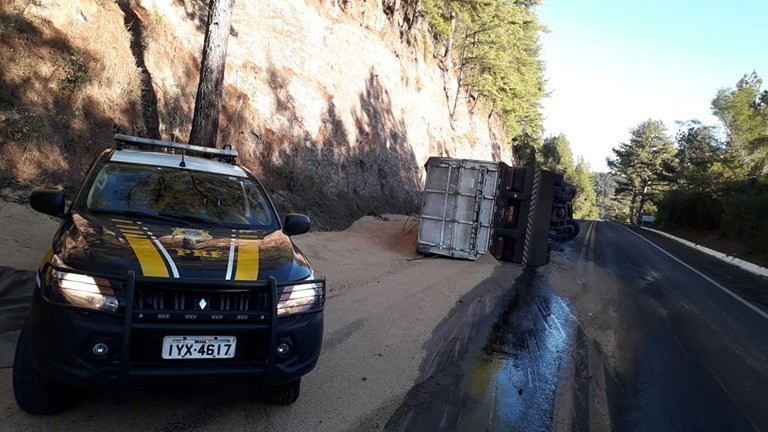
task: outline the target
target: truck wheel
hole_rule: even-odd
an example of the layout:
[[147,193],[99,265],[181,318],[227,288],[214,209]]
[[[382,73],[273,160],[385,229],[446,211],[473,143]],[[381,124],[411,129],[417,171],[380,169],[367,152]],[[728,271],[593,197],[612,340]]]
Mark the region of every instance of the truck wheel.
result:
[[572,219],[568,219],[567,222],[571,229],[570,232],[570,238],[574,238],[578,235],[580,231],[580,227],[578,223],[574,220]]
[[267,402],[276,405],[289,405],[293,403],[298,399],[300,392],[301,377],[297,379],[283,384],[272,386],[267,396]]
[[72,392],[68,392],[69,387],[49,379],[35,370],[31,360],[29,328],[28,322],[22,330],[16,347],[13,371],[13,389],[16,402],[21,409],[31,414],[55,414],[63,411],[70,406],[72,398]]

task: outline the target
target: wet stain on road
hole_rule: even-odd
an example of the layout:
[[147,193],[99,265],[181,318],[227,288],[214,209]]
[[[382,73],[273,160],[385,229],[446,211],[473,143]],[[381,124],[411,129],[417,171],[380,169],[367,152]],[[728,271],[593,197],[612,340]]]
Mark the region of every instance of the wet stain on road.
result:
[[476,327],[472,336],[474,340],[467,349],[468,355],[445,363],[413,388],[402,405],[388,423],[385,430],[398,431],[423,430],[511,431],[516,430],[545,430],[550,428],[561,367],[570,348],[574,318],[564,300],[553,294],[543,273],[533,269],[526,269],[515,281],[495,312],[487,315],[488,319],[497,318],[489,328]]

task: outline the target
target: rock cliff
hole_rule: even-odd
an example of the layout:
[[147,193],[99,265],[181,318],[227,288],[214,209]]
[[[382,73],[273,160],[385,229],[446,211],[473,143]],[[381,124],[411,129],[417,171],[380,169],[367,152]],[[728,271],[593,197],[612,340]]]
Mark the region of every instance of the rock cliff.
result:
[[[243,162],[267,184],[281,210],[306,211],[327,228],[345,226],[364,213],[411,212],[418,208],[424,161],[431,155],[511,161],[510,147],[497,119],[480,104],[476,106],[463,98],[452,120],[448,104],[456,90],[456,77],[445,72],[423,23],[410,37],[403,38],[380,2],[282,0],[275,2],[235,2],[230,36],[219,144],[230,143],[240,152]],[[0,6],[0,35],[4,41],[0,53],[0,118],[6,130],[0,138],[0,181],[18,186],[44,184],[76,185],[89,161],[110,143],[110,137],[115,131],[186,141],[190,128],[207,13],[207,0],[71,1],[13,0]]]

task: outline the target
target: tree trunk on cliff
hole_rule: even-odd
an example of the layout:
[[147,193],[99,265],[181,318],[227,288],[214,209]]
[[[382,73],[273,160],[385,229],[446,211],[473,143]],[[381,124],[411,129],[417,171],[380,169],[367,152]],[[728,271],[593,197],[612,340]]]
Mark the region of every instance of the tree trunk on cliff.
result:
[[449,113],[451,122],[453,122],[454,117],[457,108],[460,95],[462,88],[464,77],[464,72],[466,64],[465,62],[467,47],[468,34],[465,32],[464,36],[464,40],[461,53],[459,59],[459,68],[457,76],[457,88],[452,108]]
[[399,18],[400,0],[394,0],[393,6],[392,19],[393,24],[397,27],[400,27]]
[[445,72],[450,74],[452,59],[452,55],[454,35],[455,30],[456,26],[456,13],[452,10],[450,15],[451,21],[451,30],[446,45],[446,49],[444,54],[445,64]]
[[195,104],[189,143],[195,145],[215,147],[218,131],[227,49],[231,19],[231,11],[234,0],[211,0],[210,3],[202,56],[199,81]]
[[412,0],[412,9],[408,24],[407,33],[409,37],[412,37],[412,32],[414,27],[418,21],[421,10],[421,0]]

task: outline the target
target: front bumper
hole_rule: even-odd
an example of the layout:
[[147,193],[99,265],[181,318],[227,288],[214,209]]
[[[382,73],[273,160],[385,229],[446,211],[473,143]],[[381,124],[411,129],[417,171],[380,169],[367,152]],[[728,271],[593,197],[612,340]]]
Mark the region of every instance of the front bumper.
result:
[[[130,308],[123,314],[112,314],[78,309],[50,301],[37,289],[33,298],[30,316],[31,355],[33,364],[38,371],[49,378],[69,385],[87,388],[105,385],[162,386],[172,383],[179,386],[212,387],[235,384],[247,386],[262,384],[271,385],[291,381],[308,373],[317,363],[322,342],[323,324],[323,310],[304,314],[270,319],[262,323],[209,323],[139,322],[125,316],[132,316]],[[234,335],[239,339],[235,359],[193,360],[162,360],[157,342],[164,335]],[[294,350],[285,358],[278,358],[274,352],[277,342],[288,341]],[[92,346],[99,341],[109,346],[108,354],[102,357],[94,356]]]

